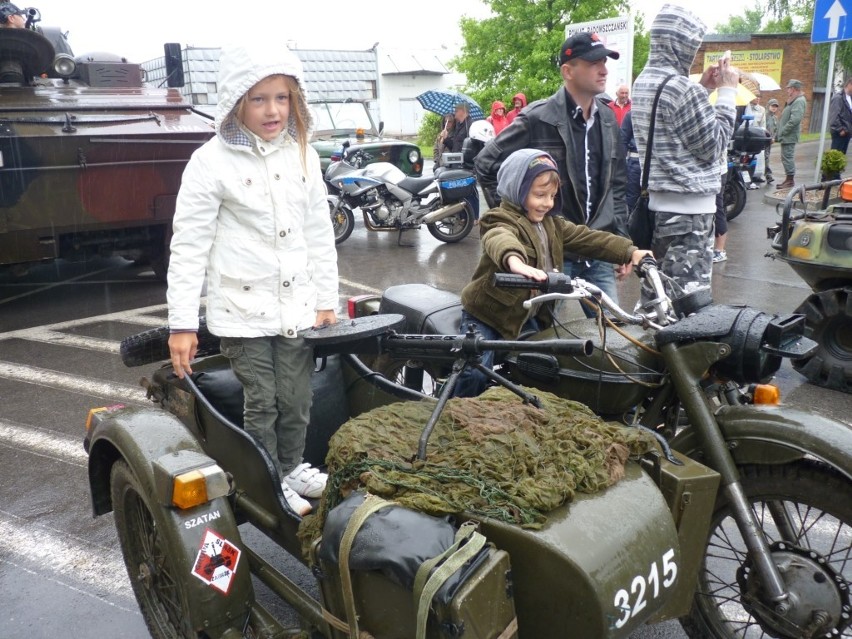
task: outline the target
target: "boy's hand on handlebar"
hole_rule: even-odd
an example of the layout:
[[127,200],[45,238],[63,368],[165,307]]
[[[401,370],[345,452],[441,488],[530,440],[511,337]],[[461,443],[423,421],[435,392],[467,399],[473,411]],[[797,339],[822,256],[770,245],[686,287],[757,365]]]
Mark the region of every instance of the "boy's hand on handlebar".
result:
[[536,281],[543,281],[547,280],[547,273],[540,269],[531,266],[527,264],[518,256],[512,255],[507,259],[507,265],[512,273],[524,276]]
[[169,337],[168,343],[171,361],[175,373],[179,378],[183,379],[185,374],[191,374],[192,370],[190,365],[190,361],[195,358],[198,348],[198,340],[196,332],[182,332],[178,333],[172,333]]
[[335,324],[337,321],[336,314],[334,310],[317,310],[315,322],[313,327],[319,327],[321,326]]
[[653,259],[653,251],[638,249],[632,253],[630,262],[626,264],[616,266],[616,277],[620,280],[629,275],[632,271],[634,267],[639,265],[640,261],[647,256]]

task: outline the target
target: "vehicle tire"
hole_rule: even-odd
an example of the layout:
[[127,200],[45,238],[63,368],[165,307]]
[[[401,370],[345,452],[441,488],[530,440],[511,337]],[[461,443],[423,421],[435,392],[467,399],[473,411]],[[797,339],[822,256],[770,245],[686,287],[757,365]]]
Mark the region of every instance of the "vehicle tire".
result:
[[852,288],[830,290],[811,295],[794,312],[806,315],[805,335],[819,344],[819,349],[810,357],[792,362],[793,367],[815,385],[846,392],[852,392]]
[[724,194],[724,204],[726,212],[726,219],[730,221],[736,218],[744,209],[746,202],[747,193],[746,188],[742,181],[729,175],[725,185]]
[[[166,326],[149,330],[126,337],[120,343],[120,353],[123,363],[130,368],[171,359],[168,344],[170,329]],[[205,318],[201,316],[199,320],[197,357],[201,357],[214,354],[219,352],[219,338],[208,331]]]
[[170,245],[173,233],[171,225],[169,224],[155,231],[150,254],[150,265],[158,281],[166,282],[170,257]]
[[[816,608],[830,611],[835,625],[806,636],[851,638],[852,628],[849,623],[852,576],[852,494],[847,478],[815,460],[780,466],[745,466],[740,468],[742,487],[769,542],[776,564],[791,564],[790,559],[800,564],[799,570],[790,569],[782,573],[792,591],[787,620],[805,626],[809,622],[812,609],[797,609],[797,602],[805,606],[809,594]],[[726,498],[720,494],[711,520],[710,533],[698,578],[697,589],[690,615],[680,620],[688,636],[694,639],[762,639],[766,637],[805,638],[805,634],[792,634],[768,623],[765,609],[747,604],[746,596],[756,593],[759,580],[746,559],[747,552]],[[774,507],[783,507],[793,540],[783,538],[770,510]]]
[[352,234],[354,227],[354,216],[353,212],[349,206],[345,204],[338,205],[330,198],[328,201],[332,225],[334,230],[335,244],[340,244],[346,240]]
[[[151,636],[155,639],[198,639],[199,635],[189,627],[189,605],[182,581],[192,577],[179,573],[177,568],[180,563],[162,533],[167,524],[159,515],[160,511],[156,507],[152,509],[139,481],[126,462],[119,460],[112,466],[111,481],[111,493],[115,523],[130,581],[142,614]],[[193,558],[186,558],[191,566]]]
[[474,226],[475,219],[469,204],[465,201],[465,206],[463,210],[457,214],[427,225],[428,230],[432,236],[441,241],[448,243],[454,243],[462,240],[470,233]]
[[430,396],[438,396],[443,379],[436,367],[429,363],[417,360],[407,360],[395,359],[385,354],[371,358],[363,356],[359,358],[371,369],[382,374],[386,378],[403,386]]

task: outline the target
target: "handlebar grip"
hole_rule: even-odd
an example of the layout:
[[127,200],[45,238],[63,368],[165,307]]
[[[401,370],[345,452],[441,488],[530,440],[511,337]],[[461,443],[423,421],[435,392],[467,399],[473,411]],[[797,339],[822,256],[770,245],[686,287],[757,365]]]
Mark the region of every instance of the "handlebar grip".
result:
[[530,290],[545,290],[547,285],[547,281],[539,281],[533,280],[525,276],[511,273],[495,273],[492,282],[495,287],[502,288],[520,288]]
[[640,261],[636,269],[636,273],[638,277],[642,278],[646,276],[649,268],[657,269],[658,264],[654,257],[649,255],[645,255]]
[[492,284],[496,287],[501,288],[521,288],[529,290],[538,290],[545,293],[573,293],[573,288],[570,277],[560,272],[548,273],[547,281],[539,281],[533,280],[522,275],[506,273],[495,273],[492,280]]

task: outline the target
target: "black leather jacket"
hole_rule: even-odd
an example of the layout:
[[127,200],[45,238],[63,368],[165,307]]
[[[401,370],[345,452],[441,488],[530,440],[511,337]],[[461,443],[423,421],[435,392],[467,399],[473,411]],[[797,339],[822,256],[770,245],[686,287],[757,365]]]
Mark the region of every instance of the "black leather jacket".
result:
[[[574,185],[584,178],[576,173],[566,159],[574,148],[573,133],[567,120],[568,112],[564,86],[560,88],[552,97],[532,103],[526,107],[500,135],[490,140],[476,157],[475,166],[480,185],[490,207],[498,206],[500,199],[496,193],[498,168],[512,152],[522,148],[533,148],[545,151],[553,157],[559,168],[564,217],[575,224],[585,224],[584,204],[579,201]],[[598,202],[588,224],[590,228],[609,231],[627,237],[627,213],[625,199],[626,174],[625,157],[620,140],[620,131],[613,112],[603,101],[596,99],[598,108],[596,116],[601,123],[602,157],[611,159],[608,163],[603,161]]]

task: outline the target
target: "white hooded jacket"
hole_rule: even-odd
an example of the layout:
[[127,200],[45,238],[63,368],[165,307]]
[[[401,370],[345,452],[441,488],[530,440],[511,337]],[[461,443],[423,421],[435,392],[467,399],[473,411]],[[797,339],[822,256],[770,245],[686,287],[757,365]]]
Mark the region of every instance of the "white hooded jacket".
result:
[[[293,111],[298,108],[311,130],[312,120],[307,107],[300,60],[283,46],[252,45],[224,48],[220,59],[218,112],[216,118],[217,135],[194,153],[184,172],[177,201],[168,278],[169,327],[173,330],[197,330],[201,290],[207,274],[206,322],[211,333],[222,337],[296,336],[296,332],[313,324],[317,311],[338,308],[337,256],[318,154],[308,145],[304,168],[296,135]],[[240,98],[257,82],[275,73],[296,77],[302,94],[291,102],[289,129],[268,143],[241,126],[233,111]]]

